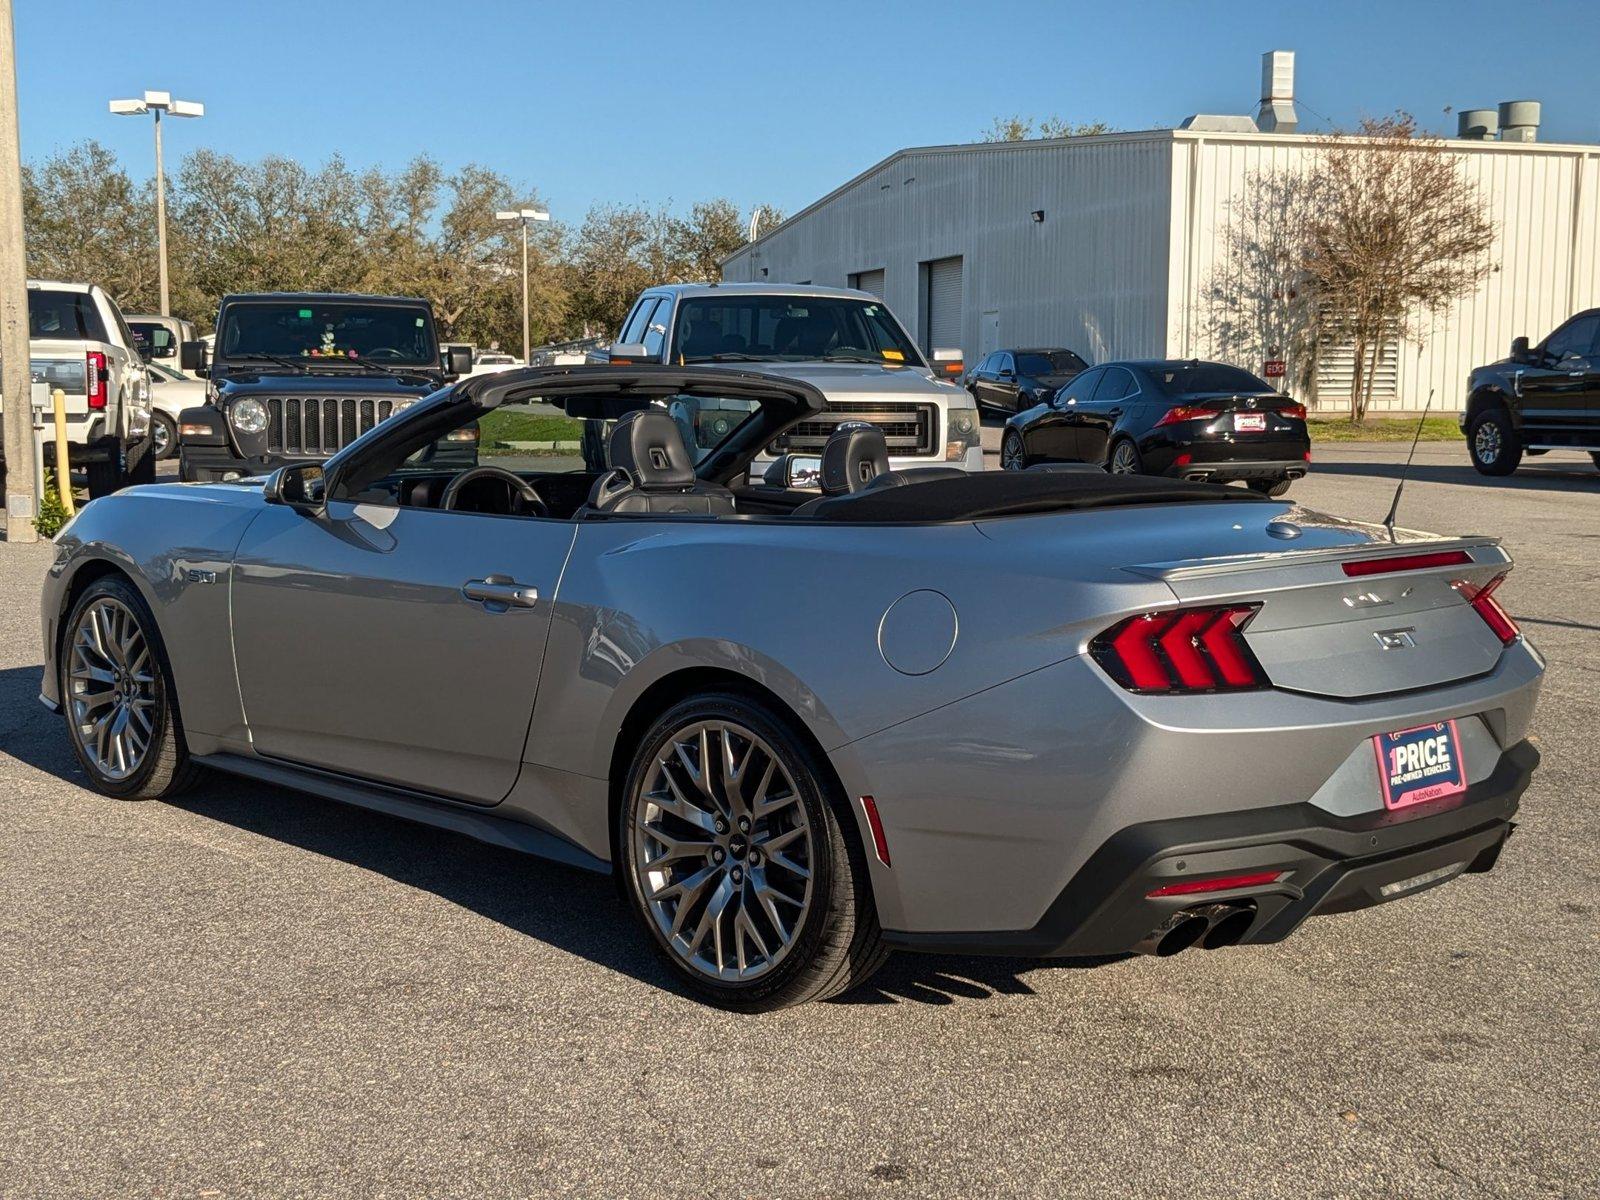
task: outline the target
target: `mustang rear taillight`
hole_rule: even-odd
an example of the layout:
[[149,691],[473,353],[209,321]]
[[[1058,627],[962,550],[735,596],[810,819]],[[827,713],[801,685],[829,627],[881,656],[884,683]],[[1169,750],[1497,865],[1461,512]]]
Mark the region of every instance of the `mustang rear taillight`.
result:
[[1342,564],[1343,573],[1351,577],[1357,577],[1458,565],[1468,565],[1473,561],[1466,551],[1442,551],[1348,561]]
[[1507,573],[1502,573],[1480,587],[1464,581],[1457,581],[1454,585],[1505,646],[1510,645],[1520,637],[1520,630],[1515,621],[1495,597],[1494,593],[1507,577]]
[[108,404],[107,373],[107,356],[102,351],[87,351],[86,356],[86,388],[88,408],[92,410],[104,410]]
[[1146,894],[1148,898],[1178,895],[1190,895],[1233,890],[1243,888],[1267,886],[1279,882],[1290,873],[1282,870],[1218,877],[1201,880],[1187,880],[1158,887]]
[[1255,605],[1190,608],[1135,616],[1118,623],[1091,641],[1091,655],[1119,685],[1134,692],[1167,694],[1267,688],[1271,684],[1244,639],[1243,630],[1261,606]]
[[1191,420],[1210,420],[1220,415],[1218,409],[1202,406],[1179,406],[1170,409],[1157,420],[1154,427],[1159,427]]

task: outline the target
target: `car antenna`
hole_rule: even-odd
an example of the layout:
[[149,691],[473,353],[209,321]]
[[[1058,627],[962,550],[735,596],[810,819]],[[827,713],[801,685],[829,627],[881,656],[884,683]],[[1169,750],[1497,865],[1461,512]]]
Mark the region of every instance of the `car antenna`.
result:
[[1407,459],[1400,476],[1393,499],[1384,522],[1392,544],[1395,540],[1394,526],[1404,486],[1411,467],[1415,452],[1434,394],[1434,389],[1430,389],[1429,397],[1418,423]]

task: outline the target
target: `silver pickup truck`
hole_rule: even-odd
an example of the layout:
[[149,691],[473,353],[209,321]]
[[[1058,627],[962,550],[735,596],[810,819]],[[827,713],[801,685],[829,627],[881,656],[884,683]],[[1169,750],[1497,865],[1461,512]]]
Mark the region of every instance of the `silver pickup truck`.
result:
[[[934,351],[932,361],[925,357],[881,299],[863,291],[790,284],[673,284],[646,289],[633,306],[610,350],[593,355],[595,361],[669,363],[675,365],[728,365],[801,379],[822,391],[828,402],[825,411],[787,431],[752,468],[756,475],[780,453],[798,462],[820,454],[831,432],[844,421],[866,421],[880,428],[887,439],[892,469],[938,465],[977,471],[984,467],[975,401],[960,385],[962,367],[959,351]],[[692,444],[715,445],[719,417],[714,407],[701,405],[695,414]]]
[[[30,380],[64,392],[70,465],[85,471],[90,498],[107,495],[129,484],[154,481],[155,456],[150,451],[151,403],[146,365],[116,301],[95,284],[29,280],[28,288]],[[48,469],[55,466],[54,438],[46,435],[43,462]]]

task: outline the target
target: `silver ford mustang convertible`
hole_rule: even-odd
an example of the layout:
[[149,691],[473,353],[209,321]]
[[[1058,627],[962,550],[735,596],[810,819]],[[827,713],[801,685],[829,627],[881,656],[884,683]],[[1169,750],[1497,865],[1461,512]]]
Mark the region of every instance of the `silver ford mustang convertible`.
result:
[[[883,435],[870,425],[839,429],[818,464],[780,460],[757,482],[747,465],[824,405],[808,384],[734,370],[599,366],[510,372],[461,381],[372,428],[326,462],[288,466],[266,480],[145,486],[92,502],[59,537],[43,600],[44,703],[63,712],[68,736],[95,788],[126,799],[170,796],[208,766],[398,815],[615,876],[648,935],[687,988],[712,1002],[749,1011],[836,995],[864,979],[892,948],[1035,956],[1173,952],[1280,941],[1309,916],[1390,901],[1495,864],[1539,755],[1525,738],[1544,664],[1494,597],[1511,561],[1492,537],[1448,538],[1338,520],[1235,489],[1077,470],[888,472]],[[535,402],[613,425],[606,472],[530,470],[476,440],[496,408]]]

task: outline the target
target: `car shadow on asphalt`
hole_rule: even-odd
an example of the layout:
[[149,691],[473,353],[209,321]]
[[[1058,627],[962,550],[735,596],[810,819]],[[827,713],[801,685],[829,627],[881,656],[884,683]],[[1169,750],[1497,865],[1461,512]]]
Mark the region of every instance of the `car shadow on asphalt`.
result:
[[1510,476],[1488,477],[1481,475],[1469,464],[1414,463],[1406,471],[1404,458],[1406,447],[1401,446],[1395,461],[1373,462],[1343,461],[1333,462],[1313,460],[1311,470],[1315,476],[1359,476],[1397,480],[1404,474],[1409,482],[1427,481],[1481,487],[1547,491],[1552,490],[1594,492],[1600,489],[1600,472],[1591,466],[1575,463],[1542,463],[1535,458]]
[[[654,954],[610,878],[291,789],[206,771],[192,789],[166,802],[171,807],[371,872],[433,894],[517,932],[666,991],[681,991]],[[1036,971],[1101,965],[1113,959],[1034,960],[898,954],[864,985],[834,1001],[845,1005],[913,1002],[934,1005],[1034,993],[1024,976]],[[38,703],[41,666],[0,669],[0,753],[85,790],[88,783],[72,752],[61,720]]]

